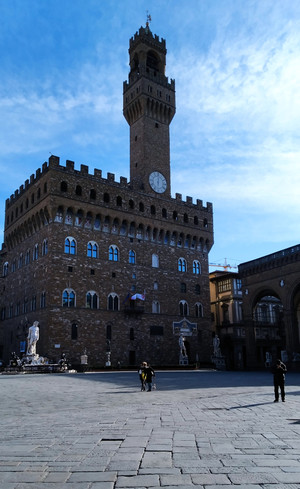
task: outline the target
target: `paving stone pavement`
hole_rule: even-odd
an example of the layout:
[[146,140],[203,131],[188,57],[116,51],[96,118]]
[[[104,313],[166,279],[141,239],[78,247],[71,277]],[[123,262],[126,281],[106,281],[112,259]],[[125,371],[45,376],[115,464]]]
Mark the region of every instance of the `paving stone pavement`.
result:
[[300,489],[300,390],[298,373],[287,373],[286,402],[273,403],[272,375],[267,372],[223,372],[196,370],[192,371],[160,371],[156,373],[157,390],[150,392],[140,392],[138,373],[121,371],[78,374],[40,374],[0,375],[0,489],[144,489],[148,488],[181,489],[227,489],[231,486],[240,489]]

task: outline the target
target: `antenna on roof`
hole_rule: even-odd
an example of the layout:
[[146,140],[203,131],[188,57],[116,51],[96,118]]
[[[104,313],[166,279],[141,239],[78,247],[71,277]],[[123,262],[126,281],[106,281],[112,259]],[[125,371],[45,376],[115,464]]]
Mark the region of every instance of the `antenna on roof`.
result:
[[145,12],[147,12],[146,21],[146,28],[149,28],[149,24],[152,20],[151,15],[150,15],[148,10]]

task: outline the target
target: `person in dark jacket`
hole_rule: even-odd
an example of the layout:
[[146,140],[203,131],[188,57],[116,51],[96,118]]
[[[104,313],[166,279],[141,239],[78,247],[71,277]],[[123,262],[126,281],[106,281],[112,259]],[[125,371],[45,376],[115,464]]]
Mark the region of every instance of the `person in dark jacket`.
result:
[[274,386],[275,398],[274,402],[278,402],[279,400],[279,388],[281,389],[280,390],[282,402],[285,402],[285,374],[287,370],[286,365],[279,359],[278,359],[272,370],[274,382]]
[[147,390],[148,392],[152,390],[152,380],[154,376],[155,378],[155,373],[150,364],[146,364],[148,365],[144,368],[145,377],[145,381],[147,384],[148,388]]

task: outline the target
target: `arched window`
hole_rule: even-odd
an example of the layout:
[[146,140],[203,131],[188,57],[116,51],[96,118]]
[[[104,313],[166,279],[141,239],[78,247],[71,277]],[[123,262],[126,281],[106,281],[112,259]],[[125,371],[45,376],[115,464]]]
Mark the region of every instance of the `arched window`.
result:
[[41,309],[46,307],[46,292],[42,292],[41,294],[40,301],[40,307]]
[[73,323],[71,326],[71,339],[73,340],[77,340],[78,336],[78,327],[76,323]]
[[36,311],[36,296],[32,296],[31,303],[31,309],[32,313],[34,311]]
[[203,317],[203,307],[201,303],[196,303],[195,306],[195,316],[200,318]]
[[67,182],[63,181],[62,181],[60,186],[60,190],[63,192],[67,192],[68,188]]
[[153,285],[153,289],[156,290],[158,290],[158,283],[156,280]]
[[74,238],[72,237],[67,237],[65,240],[65,251],[63,251],[67,254],[75,255],[76,253],[76,242]]
[[95,200],[96,198],[96,191],[95,189],[91,189],[90,192],[90,199]]
[[98,256],[98,246],[96,242],[92,241],[90,241],[89,243],[88,241],[87,252],[87,256],[93,258],[97,258]]
[[122,207],[122,198],[121,196],[117,196],[116,203],[117,206]]
[[103,201],[106,203],[109,203],[110,201],[110,197],[108,193],[104,193],[103,197]]
[[3,275],[4,277],[8,275],[9,265],[8,261],[7,263],[6,261],[3,266]]
[[44,239],[42,246],[42,254],[43,256],[47,255],[48,251],[48,240],[46,239]]
[[33,260],[37,260],[38,259],[39,249],[38,245],[37,243],[34,247],[33,254]]
[[74,290],[68,288],[63,291],[62,302],[63,307],[75,307],[75,298],[76,298]]
[[115,245],[111,245],[109,248],[109,261],[119,261],[119,250],[117,246]]
[[178,219],[178,215],[177,211],[173,211],[173,218],[176,222]]
[[134,209],[134,202],[131,198],[129,201],[129,207],[130,209]]
[[98,295],[93,291],[89,291],[86,296],[86,307],[90,309],[97,309],[99,301],[98,300]]
[[161,313],[160,312],[160,303],[157,301],[153,301],[152,304],[152,313],[157,314]]
[[162,210],[162,216],[163,218],[167,218],[167,211],[164,207]]
[[130,328],[129,340],[130,339],[132,341],[135,339],[134,334],[134,328]]
[[188,214],[186,213],[184,213],[183,220],[186,224],[187,223],[189,222]]
[[195,293],[199,295],[201,293],[201,289],[200,284],[195,284]]
[[14,259],[11,265],[11,272],[15,272],[16,270],[16,259]]
[[18,267],[19,269],[23,267],[23,256],[22,252],[19,256]]
[[200,275],[201,273],[201,265],[199,261],[198,260],[194,260],[193,263],[193,274]]
[[75,191],[76,195],[81,196],[82,194],[82,187],[79,185],[77,185]]
[[178,271],[181,272],[186,272],[186,260],[183,258],[179,258],[178,263]]
[[30,250],[27,250],[25,256],[25,265],[28,265],[30,262]]
[[157,254],[152,254],[152,267],[154,268],[158,268],[159,266],[159,258]]
[[135,264],[136,260],[136,256],[135,251],[131,250],[129,252],[129,263],[131,264]]
[[108,310],[114,311],[118,311],[119,309],[119,298],[116,293],[111,293],[108,297]]
[[203,226],[204,228],[208,228],[208,220],[205,218],[203,221]]
[[199,221],[198,217],[196,216],[194,216],[194,225],[198,225]]
[[156,213],[156,209],[154,205],[151,205],[150,209],[151,215],[155,215]]
[[144,212],[144,205],[141,201],[139,204],[139,210],[140,212]]
[[188,303],[186,301],[182,300],[181,302],[180,300],[179,308],[180,310],[179,311],[181,316],[187,316],[188,314]]

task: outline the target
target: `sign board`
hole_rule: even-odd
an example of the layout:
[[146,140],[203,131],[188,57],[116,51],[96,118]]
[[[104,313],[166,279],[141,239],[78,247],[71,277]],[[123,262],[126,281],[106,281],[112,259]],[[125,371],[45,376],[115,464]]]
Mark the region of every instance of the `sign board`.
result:
[[197,333],[197,323],[192,323],[188,320],[185,318],[178,322],[173,322],[173,334],[176,335],[190,336],[198,334]]

